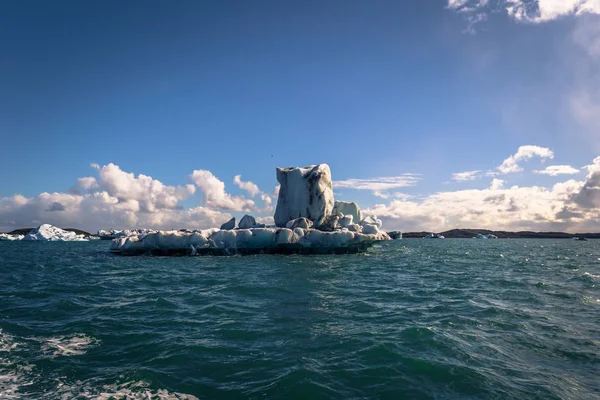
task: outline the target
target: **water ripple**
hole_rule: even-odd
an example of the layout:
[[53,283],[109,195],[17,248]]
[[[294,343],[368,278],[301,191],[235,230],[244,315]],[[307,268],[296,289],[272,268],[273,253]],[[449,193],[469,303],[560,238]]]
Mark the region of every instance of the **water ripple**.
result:
[[367,255],[330,256],[166,257],[120,258],[105,252],[107,243],[49,243],[41,253],[22,243],[0,242],[0,398],[29,399],[80,399],[311,398],[403,398],[426,399],[467,398],[592,399],[599,393],[600,357],[597,352],[600,345],[600,248],[599,243],[545,240],[445,241],[404,240],[382,244]]

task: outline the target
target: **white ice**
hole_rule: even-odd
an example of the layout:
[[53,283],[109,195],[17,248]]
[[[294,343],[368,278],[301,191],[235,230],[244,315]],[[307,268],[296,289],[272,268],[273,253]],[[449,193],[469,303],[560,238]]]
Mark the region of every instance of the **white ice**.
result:
[[297,167],[287,168],[277,168],[277,179],[280,184],[277,206],[274,217],[276,226],[284,228],[289,221],[303,217],[308,218],[318,228],[328,216],[332,215],[334,203],[333,191],[330,167],[326,164],[321,164],[302,168]]
[[71,231],[67,231],[56,227],[49,224],[42,224],[24,236],[22,240],[27,241],[87,241],[88,239],[82,234],[77,234]]

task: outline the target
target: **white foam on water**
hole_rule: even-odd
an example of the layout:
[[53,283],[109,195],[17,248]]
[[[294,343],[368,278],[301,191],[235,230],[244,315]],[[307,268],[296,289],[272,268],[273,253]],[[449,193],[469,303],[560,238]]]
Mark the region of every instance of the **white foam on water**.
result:
[[58,337],[43,339],[42,352],[51,354],[54,356],[76,356],[84,354],[91,348],[99,344],[98,340],[92,337],[87,336],[83,334],[75,334],[70,336]]
[[600,279],[600,275],[594,275],[587,272],[584,272],[583,276],[590,277],[588,278],[595,279]]
[[2,369],[0,369],[0,399],[18,399],[22,397],[19,393],[20,389],[23,383],[23,378],[18,374],[14,372],[2,372]]
[[10,353],[19,345],[12,336],[5,333],[0,328],[0,399],[21,399],[23,395],[21,392],[21,388],[32,384],[24,377],[32,370],[32,366],[27,365],[21,366],[16,366],[12,358],[13,357],[8,358]]
[[79,382],[81,386],[73,386],[61,385],[57,390],[57,395],[60,395],[60,399],[66,400],[75,398],[82,399],[105,400],[119,399],[120,400],[200,400],[192,395],[175,392],[170,392],[164,389],[160,389],[154,390],[149,388],[149,383],[142,381],[138,382],[130,382],[119,384],[104,385],[99,387],[94,387],[92,382],[83,383]]
[[15,342],[13,337],[5,333],[0,328],[0,352],[9,352],[11,351],[19,345]]

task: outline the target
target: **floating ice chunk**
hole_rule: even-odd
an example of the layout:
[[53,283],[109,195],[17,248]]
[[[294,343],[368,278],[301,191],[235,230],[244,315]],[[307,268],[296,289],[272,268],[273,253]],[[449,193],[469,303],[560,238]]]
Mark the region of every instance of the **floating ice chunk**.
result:
[[304,218],[300,218],[288,221],[288,222],[285,227],[289,229],[293,229],[297,228],[308,229],[312,227],[313,226],[313,222],[312,221],[308,219],[303,217]]
[[364,227],[366,225],[376,225],[377,227],[377,229],[381,229],[382,225],[382,221],[375,216],[371,215],[366,217],[359,223]]
[[339,213],[346,216],[350,214],[353,218],[353,222],[358,223],[362,220],[360,207],[357,203],[353,202],[335,201],[334,205],[333,214],[336,215]]
[[355,223],[348,226],[348,230],[354,232],[358,232],[358,233],[362,232],[362,226],[358,224]]
[[0,233],[0,241],[19,241],[23,239],[24,237],[24,235],[20,235],[16,234],[15,235],[7,234],[2,233],[1,235]]
[[349,226],[353,224],[353,215],[345,215],[339,219],[338,222],[341,228],[348,228]]
[[230,230],[235,228],[235,217],[233,217],[227,222],[221,225],[220,229],[225,230]]
[[88,239],[82,234],[78,234],[74,232],[61,229],[56,227],[49,224],[42,224],[24,236],[22,240],[29,241],[87,241]]
[[240,229],[248,229],[253,227],[257,224],[255,218],[249,215],[244,215],[240,221],[238,225],[239,230]]
[[323,222],[319,228],[320,230],[325,231],[333,231],[340,228],[339,221],[340,217],[336,215],[331,215],[327,217],[326,217]]
[[367,234],[375,234],[379,233],[379,230],[377,225],[373,224],[364,224],[362,227],[362,233]]
[[276,226],[285,227],[288,221],[303,217],[307,218],[312,221],[317,228],[323,223],[324,219],[332,214],[334,202],[330,167],[326,164],[321,164],[302,168],[297,167],[287,168],[277,168],[277,179],[280,184],[278,200],[274,218]]

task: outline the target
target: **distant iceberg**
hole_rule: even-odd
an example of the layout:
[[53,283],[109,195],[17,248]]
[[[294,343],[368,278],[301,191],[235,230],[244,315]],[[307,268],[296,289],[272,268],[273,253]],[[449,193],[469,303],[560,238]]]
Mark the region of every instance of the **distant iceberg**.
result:
[[61,229],[56,227],[49,224],[42,224],[27,234],[21,239],[24,241],[88,241],[84,234],[78,234],[74,232]]
[[277,179],[281,185],[274,219],[276,226],[267,227],[256,223],[253,217],[245,215],[235,229],[235,217],[219,228],[193,231],[133,231],[128,235],[111,231],[99,232],[101,239],[110,235],[120,235],[113,239],[110,247],[111,251],[124,255],[131,255],[147,253],[163,255],[178,254],[198,255],[211,254],[218,255],[270,253],[291,254],[355,253],[364,251],[377,242],[391,240],[390,236],[382,230],[382,221],[372,215],[363,218],[357,203],[334,201],[330,168],[326,163],[302,168],[277,168]]
[[481,234],[479,234],[475,237],[478,239],[497,239],[498,237],[496,235],[492,234],[485,235]]
[[442,235],[434,233],[429,233],[428,235],[423,238],[428,239],[444,239],[446,238]]
[[16,234],[14,235],[2,233],[0,233],[0,241],[19,241],[23,239],[24,237],[24,235],[20,235]]

